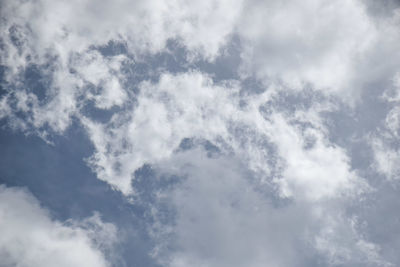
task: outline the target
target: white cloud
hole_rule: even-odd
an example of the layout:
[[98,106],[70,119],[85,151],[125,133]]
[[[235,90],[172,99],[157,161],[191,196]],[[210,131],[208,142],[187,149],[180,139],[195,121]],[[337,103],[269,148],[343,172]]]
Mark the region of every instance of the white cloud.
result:
[[389,74],[398,68],[400,60],[397,44],[400,40],[398,30],[398,12],[391,17],[375,18],[366,12],[365,1],[350,1],[340,2],[307,0],[301,1],[276,2],[272,1],[250,1],[246,3],[238,29],[244,45],[242,56],[244,63],[241,70],[246,74],[254,74],[261,79],[285,84],[288,89],[301,89],[309,87],[328,93],[333,93],[340,96],[348,102],[353,102],[369,82],[387,80]]
[[[320,114],[335,108],[336,96],[350,102],[371,82],[386,82],[394,77],[394,93],[384,97],[393,107],[399,101],[399,78],[393,75],[400,67],[399,40],[399,13],[395,12],[389,17],[374,17],[367,13],[364,2],[354,0],[341,2],[307,0],[285,2],[255,1],[156,1],[58,1],[39,0],[35,1],[4,1],[1,8],[2,62],[7,68],[4,82],[7,91],[0,100],[0,118],[8,118],[13,128],[36,132],[44,138],[51,131],[62,134],[76,117],[86,129],[95,151],[87,161],[99,178],[127,195],[135,192],[131,185],[136,170],[147,163],[157,167],[160,174],[168,171],[187,175],[181,186],[161,193],[160,199],[177,209],[177,224],[165,230],[173,235],[174,251],[164,250],[163,232],[154,232],[158,244],[156,256],[171,266],[256,266],[294,266],[300,259],[305,265],[308,259],[297,248],[311,246],[309,251],[330,259],[332,264],[364,262],[363,257],[371,264],[380,264],[379,247],[366,241],[352,225],[354,218],[345,217],[345,206],[359,193],[365,193],[368,187],[352,168],[346,149],[331,142],[328,131]],[[41,260],[53,260],[46,256],[56,248],[54,260],[83,260],[86,256],[96,266],[106,265],[104,258],[93,246],[93,233],[80,224],[63,225],[50,219],[43,209],[22,191],[2,188],[1,195],[20,210],[0,206],[5,212],[4,229],[11,229],[2,238],[13,246],[1,246],[10,261],[22,260],[22,265]],[[214,82],[210,76],[195,70],[177,74],[161,73],[159,80],[141,82],[137,93],[123,86],[132,78],[122,70],[124,64],[135,65],[134,59],[155,55],[166,50],[167,41],[173,39],[187,51],[187,61],[195,59],[210,61],[215,60],[233,35],[240,40],[241,65],[239,71],[242,79],[249,75],[272,86],[264,86],[264,93],[252,94],[237,81]],[[400,163],[398,149],[390,146],[399,134],[399,109],[395,106],[387,115],[382,136],[377,136],[373,141],[377,170],[391,178],[398,178]],[[327,93],[307,106],[284,107],[279,101],[280,93],[286,90],[287,97],[307,87]],[[221,156],[211,160],[198,151],[177,152],[183,138],[209,141],[221,151]],[[24,71],[34,64],[48,77],[43,99],[27,84],[22,83]],[[91,102],[96,108],[111,111],[113,107],[119,107],[108,122],[95,121],[82,110]],[[131,55],[104,56],[93,47],[105,45],[111,41],[124,44]],[[274,192],[274,197],[294,202],[282,208],[273,207],[252,185]],[[102,224],[96,216],[86,222]],[[33,216],[35,224],[26,224],[29,216]],[[14,222],[24,228],[17,231],[12,226]],[[57,252],[70,248],[67,254]]]
[[[265,183],[275,182],[279,187],[283,197],[304,197],[308,199],[317,199],[334,196],[340,192],[352,191],[360,182],[355,174],[350,170],[349,161],[345,150],[330,143],[326,138],[325,130],[318,116],[319,108],[312,108],[303,113],[299,111],[294,115],[285,115],[273,110],[271,114],[264,115],[260,110],[262,106],[273,100],[273,96],[268,94],[240,97],[236,83],[218,85],[213,83],[209,77],[197,72],[174,75],[164,74],[158,83],[142,83],[137,105],[130,113],[126,112],[115,115],[109,124],[96,123],[88,119],[82,119],[96,150],[90,161],[99,178],[108,182],[126,194],[131,192],[131,180],[135,171],[145,163],[151,164],[171,157],[183,138],[193,138],[209,140],[226,152],[233,153],[247,164],[252,171],[258,173],[258,178]],[[271,176],[271,168],[282,168],[280,178]],[[310,125],[301,130],[292,122],[300,122]],[[276,154],[272,153],[268,143],[276,149]],[[308,140],[313,139],[313,144],[307,149]],[[246,105],[242,108],[240,100],[246,101]],[[272,157],[277,161],[271,165]]]
[[[311,128],[306,129],[304,135],[295,127],[289,125],[282,116],[275,116],[272,133],[273,142],[277,145],[280,156],[286,161],[286,167],[283,171],[283,178],[276,181],[280,184],[283,196],[291,196],[304,197],[315,200],[324,197],[330,197],[335,196],[340,192],[351,191],[355,189],[354,187],[361,185],[359,180],[357,185],[357,175],[350,170],[349,159],[345,151],[341,148],[329,143],[321,131]],[[307,148],[307,138],[312,138],[312,142],[311,147]]]
[[95,146],[96,152],[90,160],[100,179],[107,181],[125,193],[129,193],[131,189],[130,183],[134,171],[146,163],[152,163],[171,156],[183,138],[188,137],[195,137],[216,140],[220,137],[224,138],[229,135],[228,131],[229,123],[236,112],[236,104],[229,100],[236,101],[229,96],[237,94],[238,90],[235,86],[229,87],[222,85],[214,85],[209,77],[197,72],[193,72],[175,76],[168,74],[162,76],[159,83],[154,84],[147,82],[141,84],[141,91],[137,98],[139,104],[131,110],[115,115],[108,125],[99,124],[86,119],[81,120],[88,130],[90,138]]
[[[189,57],[197,57],[213,59],[219,54],[220,50],[228,41],[241,8],[241,0],[233,1],[191,1],[179,0],[166,2],[157,0],[147,1],[127,1],[121,0],[112,2],[104,1],[100,3],[92,1],[6,1],[2,3],[1,16],[2,48],[0,55],[3,64],[7,67],[4,78],[8,84],[6,88],[11,95],[21,84],[21,77],[26,69],[33,64],[48,72],[50,81],[45,90],[46,104],[40,103],[31,92],[30,84],[23,84],[18,94],[25,99],[17,99],[19,105],[27,105],[28,108],[8,112],[9,105],[0,105],[2,117],[7,115],[14,126],[25,131],[33,127],[43,136],[48,135],[45,126],[50,126],[51,130],[61,134],[70,125],[72,116],[79,116],[80,108],[89,100],[94,100],[97,108],[106,109],[124,104],[128,94],[121,84],[120,64],[125,58],[118,56],[105,58],[97,52],[92,51],[92,47],[105,45],[111,41],[122,42],[127,46],[129,52],[140,58],[144,53],[154,54],[165,50],[167,41],[171,39],[176,40],[188,50]],[[29,118],[23,121],[13,115],[21,110]],[[88,85],[96,86],[96,90],[89,90]],[[8,102],[14,101],[13,99],[5,97]]]
[[377,171],[385,175],[389,179],[400,179],[400,153],[399,155],[400,150],[395,147],[396,146],[391,146],[391,141],[381,136],[370,138],[370,144],[372,148],[374,153],[374,157],[375,161],[373,166],[375,167]]
[[5,21],[2,26],[3,36],[8,37],[9,28],[15,25],[18,30],[15,34],[20,36],[21,41],[24,45],[22,54],[18,55],[18,49],[10,43],[10,40],[4,39],[7,50],[3,54],[9,66],[17,67],[19,62],[25,65],[24,58],[29,53],[33,56],[37,55],[39,60],[47,53],[59,56],[61,61],[66,65],[71,52],[78,53],[83,52],[93,45],[103,45],[112,40],[124,41],[132,52],[149,51],[156,52],[164,49],[167,39],[177,39],[192,52],[207,57],[214,57],[219,53],[219,48],[225,44],[229,35],[232,31],[237,18],[241,9],[241,1],[216,1],[212,0],[199,2],[195,1],[178,0],[166,2],[157,0],[145,1],[131,1],[119,0],[115,2],[104,1],[100,3],[88,0],[82,1],[53,1],[42,0],[38,1],[7,1],[3,6],[1,14]]
[[[47,125],[60,134],[70,125],[72,116],[79,116],[80,109],[89,100],[93,100],[97,108],[107,109],[124,104],[129,94],[121,83],[124,78],[119,65],[125,59],[120,56],[105,58],[90,47],[105,45],[110,41],[123,42],[131,53],[139,57],[148,52],[152,54],[165,50],[166,42],[170,39],[176,40],[189,51],[187,55],[214,60],[233,35],[239,36],[242,48],[241,53],[243,61],[241,69],[243,73],[255,74],[259,79],[283,83],[286,89],[302,89],[310,84],[313,88],[336,93],[351,102],[365,84],[371,81],[384,79],[399,66],[399,53],[396,48],[400,39],[398,31],[399,12],[394,12],[391,17],[377,18],[367,13],[365,3],[355,0],[342,3],[323,2],[311,0],[280,3],[253,1],[188,1],[178,0],[166,3],[162,1],[124,1],[96,3],[92,1],[7,1],[3,4],[1,14],[4,19],[0,27],[3,34],[1,58],[7,68],[5,79],[13,90],[20,82],[20,76],[30,64],[37,64],[42,69],[46,64],[52,80],[46,91],[46,104],[40,103],[24,87],[19,94],[26,93],[25,99],[31,99],[21,103],[30,106],[23,112],[28,118],[27,123],[14,117],[8,105],[1,105],[1,115],[11,117],[15,126],[23,129],[42,128],[39,132],[44,136],[43,127]],[[89,84],[96,86],[95,90],[88,89]],[[382,62],[381,57],[390,59]]]
[[97,214],[81,222],[72,220],[65,224],[52,219],[48,211],[41,207],[38,201],[30,194],[24,190],[19,188],[9,188],[2,185],[0,188],[0,252],[1,264],[5,266],[89,266],[100,267],[109,265],[101,251],[100,248],[104,242],[113,242],[115,239],[116,230],[114,225],[102,222]]
[[108,109],[114,106],[121,106],[127,100],[128,96],[126,91],[122,87],[120,80],[124,79],[123,78],[120,72],[121,66],[123,62],[128,60],[124,55],[116,56],[109,58],[104,58],[99,52],[91,51],[81,55],[77,55],[72,64],[77,75],[81,77],[85,85],[95,86],[94,92],[91,92],[91,90],[80,88],[80,91],[86,90],[82,92],[87,100],[94,100],[97,108]]
[[373,167],[380,173],[386,176],[389,180],[400,179],[400,149],[399,145],[400,129],[400,101],[399,97],[400,93],[399,74],[396,74],[393,79],[393,86],[386,89],[383,93],[382,99],[387,102],[389,108],[382,125],[376,133],[368,138],[369,143],[374,153],[374,163]]
[[344,3],[325,1],[294,1],[282,3],[267,2],[263,4],[257,1],[250,2],[248,11],[245,15],[244,22],[239,31],[249,46],[245,51],[245,60],[249,62],[258,74],[273,78],[281,78],[289,87],[300,88],[310,82],[314,87],[334,90],[342,88],[353,74],[353,65],[368,46],[375,33],[373,26],[365,13],[361,4],[357,1],[348,1]]
[[[178,175],[181,179],[175,184],[159,190],[157,200],[152,209],[155,220],[151,230],[153,238],[157,241],[153,256],[165,266],[179,267],[184,266],[247,266],[251,267],[264,266],[297,266],[330,265],[337,261],[350,266],[357,264],[365,266],[385,266],[379,255],[379,247],[365,240],[359,235],[352,219],[345,215],[346,205],[338,204],[339,199],[344,202],[350,198],[338,194],[332,200],[312,201],[299,199],[283,204],[277,204],[265,190],[252,180],[242,162],[236,158],[222,156],[209,158],[200,148],[179,153],[156,166],[156,170],[160,171],[160,180],[169,175]],[[165,217],[173,218],[166,222]]]

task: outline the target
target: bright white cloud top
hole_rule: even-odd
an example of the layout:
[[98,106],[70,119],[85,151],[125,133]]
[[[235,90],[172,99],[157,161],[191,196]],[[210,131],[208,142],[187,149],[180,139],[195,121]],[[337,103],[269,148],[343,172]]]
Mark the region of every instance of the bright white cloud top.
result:
[[[70,127],[81,127],[94,147],[91,156],[83,160],[96,176],[133,203],[144,203],[149,221],[145,228],[153,243],[150,255],[160,266],[248,266],[395,266],[400,264],[400,257],[393,254],[400,246],[398,241],[378,237],[373,227],[380,222],[368,215],[368,207],[378,215],[379,205],[395,205],[383,196],[389,192],[397,192],[400,175],[400,49],[400,7],[395,1],[382,0],[379,9],[375,2],[364,0],[336,1],[216,1],[212,0],[196,1],[75,1],[19,0],[1,2],[0,43],[1,79],[0,117],[11,130],[38,136],[51,145],[54,136],[63,136]],[[94,247],[87,230],[55,221],[23,190],[2,187],[0,195],[6,201],[1,205],[0,222],[1,249],[10,263],[25,266],[53,264],[96,266],[118,265]],[[142,195],[140,176],[144,167],[152,169],[151,184],[163,185],[151,189],[151,201]],[[385,215],[391,220],[399,220],[393,209]],[[400,231],[400,225],[391,224],[389,231]],[[58,252],[68,250],[71,256]],[[80,245],[69,250],[72,243]],[[375,207],[371,201],[379,198]]]

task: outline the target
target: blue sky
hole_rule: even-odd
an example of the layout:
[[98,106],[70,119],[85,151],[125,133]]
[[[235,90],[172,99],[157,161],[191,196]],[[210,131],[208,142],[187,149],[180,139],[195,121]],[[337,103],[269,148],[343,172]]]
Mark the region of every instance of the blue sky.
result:
[[400,171],[400,4],[393,0],[307,1],[210,0],[200,1],[78,1],[2,1],[0,27],[0,266],[157,266],[176,267],[347,266],[398,266],[400,243],[399,191]]

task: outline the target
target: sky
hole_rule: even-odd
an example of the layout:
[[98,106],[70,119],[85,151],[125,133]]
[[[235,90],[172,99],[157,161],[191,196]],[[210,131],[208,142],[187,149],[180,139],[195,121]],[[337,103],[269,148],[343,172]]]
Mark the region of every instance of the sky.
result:
[[280,1],[262,0],[113,0],[2,0],[0,4],[0,267],[58,266],[113,267],[237,267],[400,266],[400,12],[400,2],[393,0],[284,0]]

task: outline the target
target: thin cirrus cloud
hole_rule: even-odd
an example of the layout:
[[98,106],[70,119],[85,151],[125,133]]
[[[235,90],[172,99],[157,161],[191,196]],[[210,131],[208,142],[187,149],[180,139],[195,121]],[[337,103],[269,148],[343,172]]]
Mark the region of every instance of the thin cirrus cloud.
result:
[[[101,179],[134,204],[139,203],[145,207],[143,214],[147,224],[143,230],[149,235],[154,248],[147,253],[157,263],[163,266],[396,266],[400,259],[388,251],[388,247],[399,247],[395,241],[379,237],[374,227],[379,222],[365,214],[365,204],[372,196],[385,202],[384,193],[395,185],[399,176],[399,83],[400,55],[396,46],[400,42],[399,13],[394,2],[384,1],[387,7],[378,9],[371,1],[251,1],[113,1],[5,1],[1,5],[1,37],[2,87],[0,103],[0,118],[7,123],[7,129],[41,137],[49,145],[55,145],[54,136],[63,136],[72,125],[82,128],[92,145],[91,155],[82,161]],[[71,238],[86,248],[70,258],[84,263],[86,253],[95,266],[117,265],[93,247],[87,233],[82,229],[62,225],[50,219],[37,204],[31,205],[25,200],[30,197],[17,189],[3,188],[3,194],[32,213],[37,228],[45,235],[66,231]],[[221,77],[216,69],[221,58],[231,59],[233,71],[228,77]],[[22,224],[29,219],[10,212],[3,221],[18,219]],[[59,241],[57,234],[48,246],[63,247],[69,240]],[[25,249],[35,251],[39,245],[34,237]],[[147,177],[140,177],[146,167],[155,172]],[[11,232],[9,240],[20,238],[18,233]],[[15,260],[17,253],[13,249],[10,260]],[[150,179],[146,188],[141,179]],[[387,214],[394,221],[396,214]],[[38,260],[33,256],[25,261]],[[144,188],[151,191],[144,196]],[[374,115],[368,118],[367,111]]]

